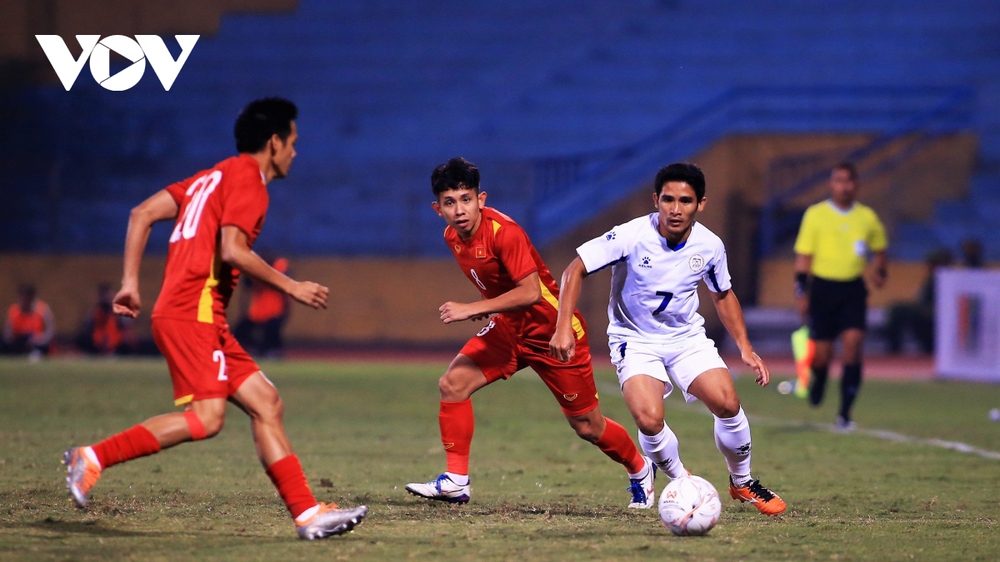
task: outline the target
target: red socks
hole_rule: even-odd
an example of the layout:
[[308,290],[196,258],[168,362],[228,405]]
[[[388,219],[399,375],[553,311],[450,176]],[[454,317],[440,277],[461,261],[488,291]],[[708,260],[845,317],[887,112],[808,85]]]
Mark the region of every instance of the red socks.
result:
[[300,514],[318,504],[309,487],[304,472],[296,455],[292,454],[272,464],[266,469],[267,473],[286,505],[293,518],[297,518]]
[[644,468],[644,460],[626,430],[619,424],[613,420],[605,417],[606,425],[605,432],[595,444],[611,459],[625,466],[630,474],[639,474]]
[[160,452],[161,447],[155,436],[147,429],[141,425],[137,425],[129,429],[91,446],[103,469],[119,463]]
[[447,471],[456,474],[465,475],[469,474],[469,464],[470,446],[474,431],[474,417],[471,399],[467,399],[461,402],[440,402],[439,421],[442,443],[446,453],[447,465]]

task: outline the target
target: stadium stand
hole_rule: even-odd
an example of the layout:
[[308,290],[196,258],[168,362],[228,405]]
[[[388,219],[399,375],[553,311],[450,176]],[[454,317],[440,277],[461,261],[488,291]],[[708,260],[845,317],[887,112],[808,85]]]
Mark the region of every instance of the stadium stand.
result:
[[[634,2],[626,10],[616,3],[538,2],[470,3],[458,9],[429,0],[400,4],[303,0],[293,12],[224,15],[216,35],[203,37],[172,90],[165,93],[155,80],[144,80],[130,92],[110,93],[83,79],[68,98],[56,84],[3,93],[20,111],[17,127],[31,130],[28,144],[9,155],[32,163],[11,180],[29,187],[3,214],[0,251],[117,252],[123,230],[123,208],[198,162],[211,161],[228,152],[230,115],[249,97],[279,92],[301,103],[304,145],[288,196],[275,199],[270,228],[274,243],[298,254],[377,255],[440,255],[438,219],[425,210],[427,169],[440,159],[461,153],[489,168],[497,189],[493,201],[517,214],[531,203],[546,200],[538,216],[525,221],[543,243],[560,234],[543,230],[556,216],[568,226],[587,218],[589,212],[552,206],[536,179],[543,163],[632,148],[664,131],[690,126],[699,119],[716,118],[716,125],[673,139],[672,156],[688,158],[709,142],[732,133],[827,131],[889,133],[917,113],[933,111],[940,99],[915,108],[904,107],[928,91],[964,97],[954,129],[971,128],[979,135],[982,170],[965,197],[941,206],[934,220],[901,221],[895,256],[918,260],[929,243],[953,245],[956,238],[993,231],[1000,194],[1000,137],[1000,76],[995,72],[1000,34],[1000,12],[985,0],[956,5],[938,0],[857,2],[820,18],[805,4],[784,0],[742,5],[715,0],[694,4],[666,0]],[[398,202],[418,205],[404,220],[369,228],[385,210],[387,188]],[[623,184],[574,187],[583,200],[631,187],[637,180],[622,176]],[[292,223],[310,225],[313,236],[280,239]],[[98,169],[78,175],[79,164],[99,154],[106,159]],[[988,258],[1000,256],[1000,243],[984,236]]]

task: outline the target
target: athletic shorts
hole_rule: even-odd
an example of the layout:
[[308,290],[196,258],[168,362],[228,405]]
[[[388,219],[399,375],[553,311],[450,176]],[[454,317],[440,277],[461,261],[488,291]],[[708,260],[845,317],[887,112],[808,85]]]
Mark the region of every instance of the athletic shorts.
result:
[[692,402],[698,399],[688,393],[688,388],[698,376],[709,370],[718,368],[729,369],[720,356],[714,342],[702,334],[688,338],[679,344],[666,345],[646,342],[624,341],[619,340],[610,342],[611,360],[616,368],[621,388],[629,378],[638,375],[646,375],[664,382],[664,398],[670,395],[673,389],[671,379],[682,392],[687,402]]
[[181,406],[194,401],[215,398],[227,398],[235,393],[241,384],[251,375],[260,370],[256,363],[234,338],[227,327],[199,322],[156,317],[152,319],[152,331],[155,342],[166,359],[173,384],[175,405]]
[[543,348],[525,345],[503,316],[495,316],[478,334],[467,342],[460,353],[471,358],[483,372],[490,383],[509,378],[518,371],[526,367],[531,367],[548,387],[559,403],[565,416],[579,416],[588,413],[598,406],[598,395],[595,384],[587,336],[577,340],[574,358],[565,364],[550,356],[548,347]]
[[834,281],[813,277],[809,296],[809,322],[811,339],[823,341],[833,340],[846,329],[854,328],[862,330],[866,329],[867,298],[868,292],[864,282],[861,278],[850,281]]

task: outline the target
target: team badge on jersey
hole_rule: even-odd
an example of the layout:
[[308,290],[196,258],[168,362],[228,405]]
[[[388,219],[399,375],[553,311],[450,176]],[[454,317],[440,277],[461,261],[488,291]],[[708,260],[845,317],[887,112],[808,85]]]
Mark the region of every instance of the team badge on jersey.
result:
[[485,246],[476,246],[474,249],[475,254],[475,258],[480,259],[487,259],[487,254]]
[[689,266],[692,271],[696,273],[700,271],[704,268],[705,262],[704,258],[700,254],[696,254],[689,259]]
[[578,398],[578,394],[563,394],[563,398],[570,402],[571,402]]
[[455,254],[460,253],[461,249],[461,245],[457,244],[454,247]]

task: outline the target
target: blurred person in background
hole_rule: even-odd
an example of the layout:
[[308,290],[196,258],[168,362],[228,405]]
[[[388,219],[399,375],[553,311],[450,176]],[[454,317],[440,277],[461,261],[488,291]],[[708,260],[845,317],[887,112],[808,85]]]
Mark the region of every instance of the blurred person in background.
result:
[[840,338],[842,355],[841,404],[835,423],[841,430],[853,430],[855,426],[851,416],[852,408],[862,382],[862,356],[866,325],[868,291],[864,277],[870,254],[874,266],[869,280],[874,287],[882,288],[887,276],[887,239],[883,225],[874,211],[856,200],[859,186],[857,169],[851,162],[841,162],[832,169],[829,181],[830,198],[810,206],[804,214],[795,244],[795,291],[799,312],[808,323],[814,348],[808,401],[814,406],[819,406],[823,399],[835,340]]
[[962,241],[960,245],[961,261],[962,266],[968,268],[980,268],[984,267],[982,252],[982,244],[978,239],[972,238],[967,238]]
[[[245,285],[250,291],[249,304],[245,314],[233,331],[234,336],[245,347],[253,349],[257,355],[265,357],[281,357],[283,350],[282,330],[287,319],[289,310],[289,300],[286,294],[266,284],[254,281],[247,276]],[[288,275],[289,263],[286,258],[266,259],[275,270]]]
[[131,318],[113,314],[113,298],[114,294],[110,283],[101,283],[97,289],[97,301],[90,313],[85,319],[77,337],[77,345],[84,352],[97,355],[130,354],[135,352],[137,347],[137,338]]
[[28,355],[29,359],[36,360],[49,353],[55,330],[54,318],[50,308],[45,302],[38,298],[35,286],[31,284],[24,284],[19,287],[18,293],[19,297],[17,302],[9,306],[3,332],[2,351],[7,354]]
[[954,260],[950,251],[946,249],[938,249],[928,254],[926,258],[927,273],[924,281],[919,290],[915,301],[893,303],[888,309],[888,317],[886,329],[886,335],[888,342],[888,350],[892,355],[901,353],[905,334],[909,333],[915,338],[923,354],[934,354],[935,273],[938,268],[952,265]]

